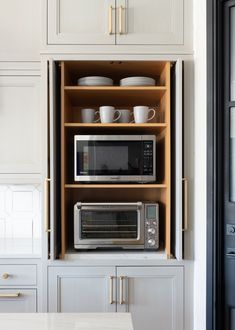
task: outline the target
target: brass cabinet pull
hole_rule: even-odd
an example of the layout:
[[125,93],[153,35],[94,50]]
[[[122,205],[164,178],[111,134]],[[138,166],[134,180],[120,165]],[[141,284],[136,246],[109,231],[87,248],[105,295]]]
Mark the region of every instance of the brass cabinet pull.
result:
[[20,295],[19,291],[18,293],[0,293],[0,298],[16,298],[20,296]]
[[110,289],[109,303],[112,304],[114,303],[113,298],[113,280],[114,276],[110,276],[109,279],[110,283],[109,281],[110,285],[109,289]]
[[112,17],[112,13],[113,9],[114,9],[112,5],[110,5],[109,8],[109,35],[112,35],[113,33],[112,28],[113,24]]
[[1,277],[1,278],[5,280],[9,278],[9,274],[7,273],[3,273]]
[[123,27],[123,11],[126,9],[121,5],[119,8],[119,32],[120,36],[122,34],[124,34]]
[[124,276],[120,276],[119,279],[119,304],[121,305],[125,303],[125,301],[123,299],[123,281],[125,277]]
[[49,188],[50,178],[46,178],[44,184],[44,196],[45,206],[44,204],[45,211],[44,209],[45,213],[44,215],[45,217],[45,232],[47,232],[47,233],[51,231],[51,229],[49,227],[49,210],[48,206],[49,192]]
[[188,180],[187,178],[183,178],[182,180],[184,185],[184,228],[182,228],[183,231],[187,231],[188,229]]

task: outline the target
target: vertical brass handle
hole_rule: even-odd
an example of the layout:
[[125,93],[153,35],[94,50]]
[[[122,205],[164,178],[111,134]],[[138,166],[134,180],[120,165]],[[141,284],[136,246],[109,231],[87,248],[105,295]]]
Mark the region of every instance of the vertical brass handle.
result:
[[119,304],[121,305],[125,303],[125,301],[123,299],[123,282],[125,277],[124,276],[120,276],[119,279]]
[[113,298],[113,280],[114,276],[110,276],[109,279],[110,283],[109,281],[110,285],[109,289],[110,289],[109,303],[112,304],[114,303]]
[[49,232],[52,230],[49,227],[49,213],[48,204],[49,194],[49,190],[50,178],[46,178],[44,184],[44,203],[45,201],[44,209],[45,215],[44,213],[45,221],[45,232]]
[[19,291],[18,293],[0,293],[0,298],[16,298],[20,296],[20,295]]
[[122,34],[124,34],[123,27],[123,11],[126,9],[122,6],[120,6],[119,9],[119,32],[120,36]]
[[188,229],[188,180],[187,178],[183,178],[182,180],[184,185],[184,226],[182,230],[185,231],[189,230]]
[[112,12],[114,8],[110,5],[109,8],[109,35],[112,35],[113,33],[112,28],[113,24],[112,19]]

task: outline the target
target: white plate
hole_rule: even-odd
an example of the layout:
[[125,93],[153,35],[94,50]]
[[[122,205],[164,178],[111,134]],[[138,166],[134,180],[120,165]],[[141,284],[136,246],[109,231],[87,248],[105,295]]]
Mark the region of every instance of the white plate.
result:
[[120,86],[155,86],[156,82],[153,78],[147,77],[126,77],[128,78],[121,79],[120,82]]
[[83,77],[79,79],[78,80],[78,85],[83,86],[112,86],[113,84],[113,80],[109,78],[100,76],[89,76],[87,77]]

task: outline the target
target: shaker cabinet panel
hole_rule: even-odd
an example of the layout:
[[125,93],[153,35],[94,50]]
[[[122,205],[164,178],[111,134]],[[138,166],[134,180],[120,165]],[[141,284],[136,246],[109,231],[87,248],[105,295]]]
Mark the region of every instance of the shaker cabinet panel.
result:
[[118,292],[120,292],[119,302],[117,306],[117,312],[130,312],[132,315],[134,329],[139,330],[145,329],[147,324],[149,330],[156,330],[156,326],[163,330],[182,330],[184,314],[183,309],[183,296],[184,292],[183,285],[183,267],[118,267],[117,272],[118,288]]
[[40,173],[41,169],[41,141],[42,133],[40,103],[40,76],[20,76],[0,76],[0,161],[0,173],[3,174],[15,173],[13,174],[36,173]]
[[115,44],[115,39],[114,33],[115,25],[115,0],[48,0],[48,44]]
[[182,45],[184,42],[184,0],[150,0],[146,1],[142,0],[117,0],[117,6],[118,10],[117,15],[118,16],[117,23],[117,28],[118,32],[117,37],[117,44],[127,44],[132,45],[136,44],[163,45]]
[[49,304],[49,312],[80,312],[78,313],[87,312],[115,312],[115,281],[114,274],[116,268],[112,267],[52,267],[49,270],[49,286],[48,290]]
[[0,313],[33,313],[37,312],[37,298],[36,289],[0,289]]
[[0,20],[0,36],[1,44],[0,59],[4,61],[17,60],[40,60],[41,18],[41,1],[35,0],[8,0],[6,1],[1,1]]

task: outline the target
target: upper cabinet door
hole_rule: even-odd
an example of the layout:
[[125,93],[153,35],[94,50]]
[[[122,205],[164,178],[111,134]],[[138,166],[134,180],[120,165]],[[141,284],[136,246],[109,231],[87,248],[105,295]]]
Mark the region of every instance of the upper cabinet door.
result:
[[184,42],[184,0],[147,0],[149,1],[141,0],[117,0],[117,9],[116,13],[117,17],[116,21],[117,33],[117,44],[127,44],[132,45],[136,44],[151,45],[182,45]]
[[42,134],[41,121],[42,123],[40,104],[40,76],[19,76],[15,75],[9,76],[4,76],[0,76],[0,156],[0,174],[35,174],[41,172],[41,163],[42,159],[41,152],[41,142]]
[[115,0],[48,0],[48,44],[61,44],[65,45],[80,44],[115,44]]

